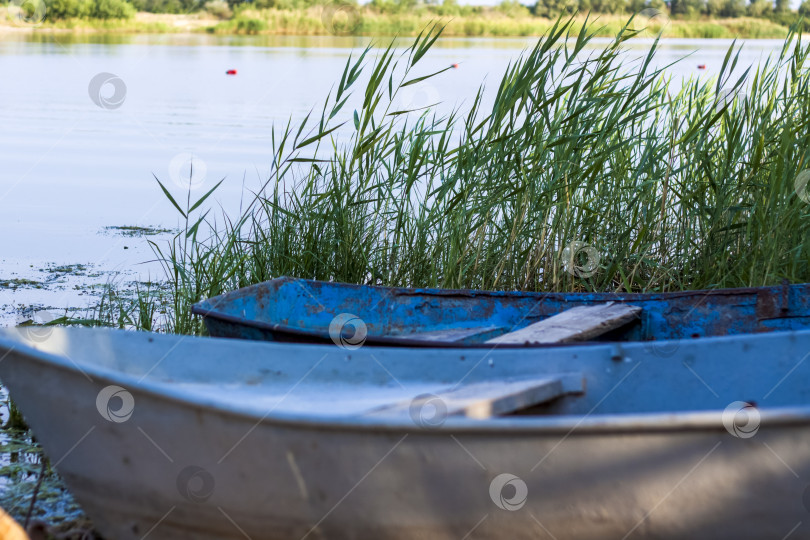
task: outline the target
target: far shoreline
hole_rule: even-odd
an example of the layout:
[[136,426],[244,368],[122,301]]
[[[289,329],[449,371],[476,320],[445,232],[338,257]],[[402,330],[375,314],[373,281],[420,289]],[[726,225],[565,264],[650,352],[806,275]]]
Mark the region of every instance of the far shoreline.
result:
[[[189,14],[159,14],[140,12],[128,20],[67,19],[50,22],[46,19],[42,24],[27,24],[4,17],[0,22],[0,37],[11,35],[122,35],[154,34],[244,36],[278,36],[413,37],[432,22],[446,23],[443,37],[472,38],[513,38],[542,37],[554,24],[554,20],[537,17],[512,17],[490,13],[478,16],[442,17],[428,11],[409,14],[381,14],[359,7],[338,21],[330,19],[325,9],[315,7],[301,10],[241,10],[228,20],[217,19],[204,12]],[[636,37],[653,39],[660,34],[662,39],[784,39],[790,29],[766,19],[745,17],[722,19],[666,20],[637,17],[632,26],[643,31]],[[602,27],[593,35],[600,38],[614,38],[629,19],[630,15],[605,15],[591,15],[591,21]],[[578,27],[585,23],[585,16],[578,16],[574,24]]]

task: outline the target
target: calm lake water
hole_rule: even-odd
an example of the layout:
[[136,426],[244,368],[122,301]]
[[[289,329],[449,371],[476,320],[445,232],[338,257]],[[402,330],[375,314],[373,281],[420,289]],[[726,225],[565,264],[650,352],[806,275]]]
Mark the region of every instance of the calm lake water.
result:
[[[87,304],[83,284],[159,276],[154,265],[140,265],[152,257],[145,238],[128,237],[106,227],[127,226],[177,227],[177,214],[157,187],[153,173],[178,194],[183,190],[189,155],[195,156],[197,195],[222,178],[227,178],[218,195],[224,209],[237,210],[243,185],[255,188],[269,171],[272,125],[302,118],[312,107],[318,109],[330,88],[335,85],[350,53],[368,45],[366,38],[296,37],[132,36],[92,37],[0,35],[0,244],[0,281],[27,279],[40,283],[0,288],[0,311],[8,321],[24,305],[55,310]],[[456,63],[460,65],[420,88],[414,86],[400,98],[404,106],[421,106],[440,100],[447,109],[470,101],[483,80],[495,87],[509,61],[536,41],[532,39],[443,39],[426,58],[423,74]],[[658,65],[682,60],[669,70],[675,79],[716,76],[730,42],[722,40],[669,40],[662,45]],[[740,63],[746,67],[779,50],[781,41],[746,41]],[[652,41],[639,40],[627,53],[629,59],[642,57]],[[91,98],[90,83],[100,73],[108,73],[96,82],[114,78]],[[237,76],[225,75],[234,68]]]

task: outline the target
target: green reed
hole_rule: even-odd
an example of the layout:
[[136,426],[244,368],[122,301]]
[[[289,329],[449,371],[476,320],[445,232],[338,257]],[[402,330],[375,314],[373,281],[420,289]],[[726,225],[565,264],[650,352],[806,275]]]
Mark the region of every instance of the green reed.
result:
[[643,30],[632,19],[609,44],[595,48],[591,42],[599,28],[559,19],[544,37],[506,68],[489,107],[483,86],[471,92],[465,111],[400,110],[402,89],[426,83],[446,72],[424,73],[421,62],[443,30],[436,26],[426,30],[406,49],[367,50],[348,60],[342,76],[320,110],[274,131],[272,173],[238,216],[213,218],[202,209],[214,190],[184,204],[162,188],[186,222],[185,230],[167,246],[152,244],[171,282],[171,306],[159,327],[179,333],[200,333],[201,325],[190,313],[190,304],[209,296],[283,275],[366,284],[545,291],[656,291],[774,284],[781,280],[810,281],[809,195],[803,191],[810,141],[810,75],[805,64],[809,50],[792,31],[778,55],[759,66],[739,66],[737,46],[731,46],[716,80],[688,80],[677,90],[656,62],[657,41],[644,57],[632,62],[622,53],[625,42]]

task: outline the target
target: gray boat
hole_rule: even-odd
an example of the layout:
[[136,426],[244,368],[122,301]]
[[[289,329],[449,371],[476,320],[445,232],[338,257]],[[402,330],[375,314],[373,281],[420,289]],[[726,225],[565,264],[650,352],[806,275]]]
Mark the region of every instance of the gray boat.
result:
[[353,347],[172,336],[111,330],[27,327],[0,331],[0,375],[56,468],[103,535],[109,539],[438,539],[507,538],[654,539],[714,538],[745,539],[810,537],[810,361],[810,331],[790,331],[673,341],[574,344],[544,348],[456,348]]

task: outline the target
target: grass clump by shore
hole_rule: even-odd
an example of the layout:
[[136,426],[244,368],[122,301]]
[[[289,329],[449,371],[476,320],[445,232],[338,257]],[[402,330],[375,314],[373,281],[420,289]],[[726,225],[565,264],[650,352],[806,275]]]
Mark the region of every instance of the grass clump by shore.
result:
[[180,333],[201,333],[200,323],[189,313],[192,302],[282,275],[376,285],[548,291],[665,291],[810,281],[810,197],[806,190],[810,152],[810,78],[806,64],[809,48],[792,32],[777,55],[758,66],[737,66],[737,48],[730,48],[717,80],[694,79],[677,86],[656,63],[657,44],[643,57],[629,62],[622,46],[639,32],[631,21],[612,42],[594,51],[591,41],[600,31],[570,19],[557,21],[547,35],[505,70],[489,106],[484,87],[470,93],[467,110],[440,115],[431,107],[415,111],[401,105],[403,88],[425,86],[451,68],[425,74],[421,63],[441,31],[437,27],[406,50],[367,50],[347,63],[342,77],[316,116],[274,131],[272,174],[242,215],[214,220],[201,210],[216,186],[198,201],[163,190],[186,221],[186,229],[168,245],[152,243],[172,288],[166,317],[153,327]]

